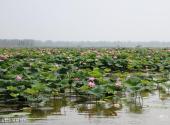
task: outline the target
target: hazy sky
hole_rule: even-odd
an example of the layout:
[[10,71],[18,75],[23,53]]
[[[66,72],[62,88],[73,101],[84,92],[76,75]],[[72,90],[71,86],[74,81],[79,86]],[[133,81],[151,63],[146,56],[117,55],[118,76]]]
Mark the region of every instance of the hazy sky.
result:
[[53,40],[112,40],[110,41],[119,40],[142,40],[146,41],[153,40],[161,40],[170,41],[170,0],[0,0],[0,39],[7,38],[11,39],[14,38],[26,39]]

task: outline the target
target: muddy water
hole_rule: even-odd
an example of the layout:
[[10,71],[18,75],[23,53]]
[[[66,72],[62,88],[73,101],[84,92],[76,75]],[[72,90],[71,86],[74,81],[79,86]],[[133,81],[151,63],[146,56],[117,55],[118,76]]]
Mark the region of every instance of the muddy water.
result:
[[105,102],[101,101],[99,102],[93,101],[89,101],[83,102],[79,100],[75,97],[69,98],[62,98],[54,100],[48,103],[48,105],[44,107],[34,108],[24,108],[22,112],[17,112],[13,111],[12,113],[3,113],[1,107],[1,116],[0,114],[1,121],[0,125],[31,125],[29,124],[36,125],[153,125],[170,125],[170,98],[166,95],[157,91],[152,93],[144,93],[143,108],[133,103],[129,103],[126,98],[121,101],[121,105],[115,105],[111,102]]

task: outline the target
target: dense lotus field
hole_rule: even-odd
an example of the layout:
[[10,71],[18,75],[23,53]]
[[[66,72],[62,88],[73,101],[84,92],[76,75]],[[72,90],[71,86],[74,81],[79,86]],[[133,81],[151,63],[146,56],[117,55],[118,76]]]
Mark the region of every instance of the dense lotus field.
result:
[[113,100],[128,96],[139,96],[144,91],[151,91],[155,89],[160,89],[168,93],[170,86],[170,51],[167,49],[150,49],[146,48],[122,49],[96,49],[92,48],[84,49],[50,48],[34,48],[30,49],[24,48],[20,49],[2,48],[0,50],[0,101],[5,103],[22,102],[30,104],[33,103],[39,103],[48,101],[50,98],[54,97],[65,96],[72,93],[85,98],[94,98],[97,100]]

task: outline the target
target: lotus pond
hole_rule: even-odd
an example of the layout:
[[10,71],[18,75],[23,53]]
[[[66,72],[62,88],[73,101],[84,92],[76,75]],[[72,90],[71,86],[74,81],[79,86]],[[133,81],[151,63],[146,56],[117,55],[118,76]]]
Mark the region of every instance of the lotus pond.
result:
[[166,125],[170,122],[169,118],[170,112],[166,109],[170,109],[170,102],[169,98],[170,92],[170,53],[168,49],[155,49],[143,48],[119,49],[103,48],[99,49],[91,48],[86,49],[50,48],[17,48],[13,49],[9,48],[0,48],[0,122],[3,124],[45,124],[50,125],[55,124],[104,124],[108,125],[113,124],[119,125],[128,124],[147,124],[145,125],[154,124],[159,125],[160,123]]

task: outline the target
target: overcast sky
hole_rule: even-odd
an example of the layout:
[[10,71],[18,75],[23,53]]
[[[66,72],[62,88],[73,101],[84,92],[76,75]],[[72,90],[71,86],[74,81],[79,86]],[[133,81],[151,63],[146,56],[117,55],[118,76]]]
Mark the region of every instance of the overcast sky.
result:
[[111,41],[118,40],[138,40],[142,41],[157,40],[170,41],[170,0],[0,0],[0,40],[5,38],[10,39],[16,38],[21,39],[28,39],[51,40],[92,40],[107,40]]

